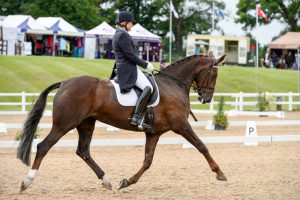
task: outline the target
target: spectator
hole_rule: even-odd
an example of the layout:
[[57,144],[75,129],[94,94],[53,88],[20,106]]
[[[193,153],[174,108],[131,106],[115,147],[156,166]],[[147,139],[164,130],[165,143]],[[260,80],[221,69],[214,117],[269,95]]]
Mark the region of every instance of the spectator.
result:
[[201,45],[197,44],[196,43],[195,52],[194,51],[195,55],[200,55],[200,46]]
[[277,55],[275,51],[273,51],[271,58],[272,63],[274,68],[277,68],[278,66],[278,59]]
[[293,65],[295,61],[295,57],[294,54],[290,51],[287,56],[287,61],[286,59],[287,67],[288,68],[292,68]]

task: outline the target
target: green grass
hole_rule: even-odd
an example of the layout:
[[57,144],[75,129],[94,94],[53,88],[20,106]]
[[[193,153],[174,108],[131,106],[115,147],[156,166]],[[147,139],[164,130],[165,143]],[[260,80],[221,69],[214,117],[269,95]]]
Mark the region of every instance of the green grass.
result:
[[[64,80],[76,76],[87,75],[104,78],[109,78],[115,60],[70,58],[55,57],[19,56],[8,57],[0,56],[0,93],[19,93],[23,91],[28,92],[40,92],[52,83]],[[218,78],[216,88],[216,92],[221,93],[256,92],[256,76],[258,81],[257,88],[257,92],[298,92],[298,78],[299,74],[297,71],[287,70],[274,70],[262,68],[256,69],[252,67],[222,66],[219,70]],[[0,97],[0,102],[8,101],[17,102],[20,97]],[[208,109],[208,105],[194,105],[193,108]],[[0,110],[11,109],[11,107],[7,108],[1,105]],[[156,68],[158,68],[158,63],[155,63]],[[230,99],[225,99],[225,101]]]
[[[108,78],[110,75],[114,62],[113,60],[104,60],[72,58],[50,57],[38,57],[34,56],[26,57],[0,57],[0,69],[1,73],[0,84],[0,92],[4,93],[13,92],[39,92],[51,84],[74,76],[89,75],[97,77]],[[258,87],[258,92],[264,91],[273,92],[297,92],[298,88],[298,81],[297,76],[299,76],[298,71],[286,70],[272,70],[263,68],[256,70],[255,68],[251,67],[224,66],[219,68],[219,74],[216,87],[216,92],[234,93],[239,92],[256,92],[256,75],[257,73]],[[155,63],[156,67],[158,67],[158,63]]]

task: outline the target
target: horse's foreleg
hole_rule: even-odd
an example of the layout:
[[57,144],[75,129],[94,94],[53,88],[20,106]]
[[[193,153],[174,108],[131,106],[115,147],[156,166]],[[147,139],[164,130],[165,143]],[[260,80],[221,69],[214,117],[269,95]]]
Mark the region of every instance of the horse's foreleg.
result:
[[101,178],[103,182],[102,184],[104,188],[111,190],[112,188],[111,184],[108,178],[103,171],[92,158],[90,154],[90,144],[95,125],[95,119],[90,118],[85,120],[80,124],[80,125],[76,127],[78,131],[79,135],[78,147],[76,153],[79,156],[84,160],[87,164],[95,173],[100,180]]
[[118,190],[129,186],[136,183],[147,169],[149,169],[152,163],[153,158],[156,146],[159,139],[160,135],[146,135],[145,154],[144,161],[142,166],[140,170],[128,180],[126,179],[121,180],[120,183]]
[[221,170],[218,165],[213,159],[210,154],[207,148],[204,143],[200,140],[193,130],[188,122],[186,122],[183,127],[182,127],[173,131],[181,135],[195,147],[199,152],[203,154],[207,161],[212,171],[216,173],[217,174],[216,178],[219,180],[226,181],[227,179],[223,172]]

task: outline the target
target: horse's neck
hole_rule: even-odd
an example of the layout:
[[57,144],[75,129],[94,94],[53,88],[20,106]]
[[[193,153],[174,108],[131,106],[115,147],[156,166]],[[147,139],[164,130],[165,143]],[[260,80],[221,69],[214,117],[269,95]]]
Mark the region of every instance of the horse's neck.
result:
[[192,83],[194,76],[194,75],[196,71],[196,65],[194,61],[192,60],[188,61],[187,61],[181,64],[179,63],[177,64],[167,71],[167,73],[174,77],[175,77],[182,82],[187,86],[190,86]]

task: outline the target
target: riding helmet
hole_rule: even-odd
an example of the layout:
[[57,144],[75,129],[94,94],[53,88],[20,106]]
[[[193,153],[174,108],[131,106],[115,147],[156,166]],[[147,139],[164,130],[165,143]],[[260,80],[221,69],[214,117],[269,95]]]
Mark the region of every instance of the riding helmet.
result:
[[130,21],[134,23],[136,23],[135,19],[134,18],[133,14],[127,11],[120,11],[116,17],[115,24],[118,24],[125,21]]

